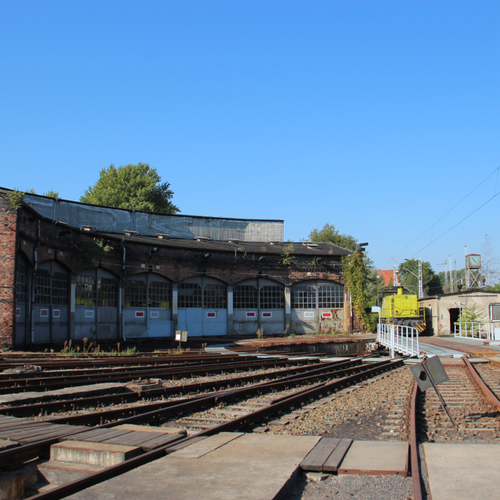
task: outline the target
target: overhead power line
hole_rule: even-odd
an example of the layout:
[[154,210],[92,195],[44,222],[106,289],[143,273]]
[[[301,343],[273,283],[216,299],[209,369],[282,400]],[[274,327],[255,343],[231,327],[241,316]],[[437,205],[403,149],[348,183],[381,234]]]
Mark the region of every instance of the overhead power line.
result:
[[414,243],[420,239],[425,234],[434,229],[434,227],[466,199],[487,181],[491,177],[497,172],[497,175],[495,185],[495,190],[493,196],[484,203],[479,207],[469,214],[456,224],[443,233],[421,249],[412,256],[414,256],[429,246],[454,228],[478,210],[484,206],[490,201],[497,196],[496,189],[497,191],[498,178],[498,174],[500,170],[500,167],[496,167],[493,171],[474,188],[459,201],[449,210],[443,215],[427,229],[412,241],[393,256],[395,257],[408,248]]

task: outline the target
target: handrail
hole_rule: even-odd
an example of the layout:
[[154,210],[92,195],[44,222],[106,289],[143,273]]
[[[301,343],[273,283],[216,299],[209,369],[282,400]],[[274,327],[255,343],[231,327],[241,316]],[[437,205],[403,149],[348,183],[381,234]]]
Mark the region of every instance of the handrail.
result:
[[414,356],[420,356],[419,335],[418,329],[408,326],[401,325],[383,324],[377,324],[377,342],[382,345],[388,348],[392,357],[395,357],[395,351],[405,355]]
[[460,322],[460,321],[455,323],[454,328],[454,336],[462,338],[475,338],[489,341],[500,340],[496,336],[495,330],[500,327],[500,323],[488,322],[476,322],[466,321]]

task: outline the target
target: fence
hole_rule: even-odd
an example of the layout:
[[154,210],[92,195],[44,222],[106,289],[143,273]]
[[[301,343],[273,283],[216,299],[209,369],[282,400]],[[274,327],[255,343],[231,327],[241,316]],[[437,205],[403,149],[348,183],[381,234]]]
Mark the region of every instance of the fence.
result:
[[455,327],[454,336],[456,337],[480,339],[490,341],[500,341],[500,323],[472,322],[458,322],[453,326]]
[[384,324],[377,324],[377,342],[382,345],[388,348],[392,357],[395,357],[395,352],[406,355],[413,356],[420,356],[419,337],[418,329],[408,326]]

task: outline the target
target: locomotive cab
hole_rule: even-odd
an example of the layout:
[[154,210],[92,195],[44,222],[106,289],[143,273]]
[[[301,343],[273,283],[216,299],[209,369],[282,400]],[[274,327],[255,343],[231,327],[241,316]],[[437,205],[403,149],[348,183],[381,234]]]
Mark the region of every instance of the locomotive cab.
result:
[[397,293],[382,298],[381,321],[382,323],[416,327],[421,333],[426,329],[424,309],[419,307],[417,294],[405,294],[403,287],[397,287]]

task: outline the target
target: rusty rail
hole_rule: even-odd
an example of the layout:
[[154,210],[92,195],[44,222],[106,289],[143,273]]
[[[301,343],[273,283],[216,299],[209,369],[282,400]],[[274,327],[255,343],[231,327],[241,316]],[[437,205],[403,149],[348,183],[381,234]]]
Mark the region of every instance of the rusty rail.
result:
[[[353,383],[364,378],[401,365],[404,359],[381,364],[375,367],[369,368],[363,372],[340,379],[333,382],[320,384],[309,391],[302,391],[297,395],[293,395],[286,399],[241,417],[231,420],[213,428],[203,431],[192,437],[184,438],[116,465],[108,468],[84,478],[62,485],[32,497],[33,500],[58,500],[105,481],[143,465],[162,457],[168,453],[168,449],[197,437],[214,435],[224,431],[229,432],[237,430],[287,408],[292,408],[301,403],[338,389],[349,383]],[[414,500],[422,499],[415,496]]]
[[411,403],[410,424],[410,453],[413,494],[413,500],[422,500],[421,480],[419,462],[417,434],[416,409],[419,390],[418,384],[414,381],[414,385]]
[[479,374],[470,362],[467,357],[463,356],[462,358],[468,370],[468,373],[472,381],[491,405],[499,411],[500,411],[500,401],[497,397],[491,390],[484,382]]

